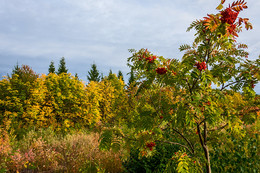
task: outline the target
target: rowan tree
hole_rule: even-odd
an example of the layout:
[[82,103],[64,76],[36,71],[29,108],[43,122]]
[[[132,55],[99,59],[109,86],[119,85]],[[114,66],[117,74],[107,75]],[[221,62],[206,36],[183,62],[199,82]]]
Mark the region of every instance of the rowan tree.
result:
[[[234,105],[229,98],[238,92],[242,92],[243,100],[249,103],[255,98],[254,86],[260,79],[259,73],[260,67],[260,59],[248,60],[248,54],[245,50],[248,46],[236,42],[237,35],[242,29],[242,24],[244,24],[246,29],[253,29],[247,18],[238,17],[239,12],[247,8],[246,2],[242,1],[236,1],[224,9],[224,0],[222,0],[220,4],[217,8],[218,14],[210,14],[202,19],[194,21],[187,30],[195,29],[196,32],[194,41],[191,46],[187,44],[180,46],[180,51],[185,51],[181,60],[173,59],[166,59],[161,56],[154,55],[146,49],[142,49],[138,51],[132,50],[133,55],[128,60],[128,64],[135,75],[137,85],[138,89],[135,94],[135,105],[133,110],[129,110],[127,117],[121,117],[127,125],[116,128],[104,131],[102,138],[105,139],[101,146],[106,146],[105,142],[114,142],[108,138],[113,138],[118,140],[122,138],[126,140],[126,144],[134,141],[136,147],[140,148],[142,155],[151,155],[158,145],[164,143],[181,146],[183,149],[172,157],[176,162],[176,168],[178,172],[199,172],[203,170],[207,172],[211,172],[211,164],[210,153],[215,142],[223,142],[215,132],[224,129],[228,129],[233,133],[242,134],[244,120],[239,116],[241,109],[233,108]],[[253,112],[252,120],[256,120],[257,116],[257,112]],[[166,171],[173,171],[170,165]]]

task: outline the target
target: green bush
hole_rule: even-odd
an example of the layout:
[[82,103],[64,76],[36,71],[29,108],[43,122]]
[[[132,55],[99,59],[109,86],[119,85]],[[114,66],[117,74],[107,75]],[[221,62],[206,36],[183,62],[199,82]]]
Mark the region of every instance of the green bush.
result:
[[259,136],[260,135],[256,134],[253,136],[245,135],[242,139],[238,139],[232,135],[227,137],[230,142],[231,140],[230,145],[225,145],[225,148],[221,147],[217,143],[214,147],[214,152],[213,152],[211,157],[212,161],[212,172],[224,172],[229,173],[233,172],[248,173],[256,173],[260,170],[259,151],[257,148],[259,147]]
[[127,172],[139,173],[148,172],[146,173],[153,172],[164,172],[166,166],[170,161],[171,163],[171,159],[175,152],[179,151],[179,147],[169,144],[159,144],[156,146],[156,150],[153,156],[147,157],[143,156],[142,158],[140,155],[140,150],[136,149],[137,148],[132,148],[130,152],[130,156],[123,164],[126,173]]

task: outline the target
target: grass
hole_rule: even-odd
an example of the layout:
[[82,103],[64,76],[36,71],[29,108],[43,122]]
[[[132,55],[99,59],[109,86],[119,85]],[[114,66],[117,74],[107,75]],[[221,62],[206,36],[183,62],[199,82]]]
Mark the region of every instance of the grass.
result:
[[112,151],[101,151],[99,148],[99,134],[92,132],[74,132],[63,136],[55,134],[51,129],[42,129],[37,131],[29,131],[22,139],[18,141],[5,131],[1,129],[0,144],[0,172],[72,172],[103,172],[101,171],[110,172],[121,172],[123,171],[121,159],[122,153],[121,151],[115,153]]

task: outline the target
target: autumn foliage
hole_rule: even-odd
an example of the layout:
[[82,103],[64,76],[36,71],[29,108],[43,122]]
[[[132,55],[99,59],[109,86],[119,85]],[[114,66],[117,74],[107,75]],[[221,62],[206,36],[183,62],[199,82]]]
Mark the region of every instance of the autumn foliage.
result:
[[[100,80],[92,80],[87,84],[70,74],[66,73],[42,75],[38,75],[28,66],[16,67],[11,75],[0,81],[0,171],[73,171],[91,171],[93,167],[94,172],[110,171],[119,172],[123,171],[120,158],[124,159],[125,171],[138,170],[152,172],[256,172],[259,167],[259,127],[260,101],[254,90],[255,85],[260,81],[260,59],[252,60],[248,59],[247,45],[238,43],[236,39],[242,30],[242,24],[248,29],[252,29],[249,19],[239,17],[240,13],[247,8],[245,0],[238,0],[224,8],[225,0],[222,0],[215,14],[209,14],[201,20],[194,21],[187,30],[194,29],[196,33],[194,41],[191,45],[187,44],[180,46],[180,51],[184,52],[182,59],[169,59],[154,54],[147,49],[131,50],[132,56],[128,58],[128,65],[131,69],[131,82],[128,86],[112,72]],[[86,129],[89,133],[83,133]]]

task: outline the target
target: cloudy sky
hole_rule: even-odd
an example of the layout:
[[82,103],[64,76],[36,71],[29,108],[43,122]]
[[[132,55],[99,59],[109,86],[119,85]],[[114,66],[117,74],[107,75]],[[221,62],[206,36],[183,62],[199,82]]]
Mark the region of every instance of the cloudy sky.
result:
[[[25,64],[30,66],[38,73],[48,73],[48,68],[51,61],[54,60],[57,69],[61,57],[65,57],[67,67],[72,74],[78,73],[82,80],[86,80],[87,71],[89,70],[92,63],[96,63],[99,71],[106,75],[110,68],[116,74],[120,69],[125,74],[130,71],[126,65],[127,58],[131,56],[127,49],[134,49],[147,48],[155,54],[163,56],[167,58],[181,58],[182,56],[178,49],[180,45],[186,43],[190,44],[194,38],[194,32],[185,32],[192,21],[203,18],[208,13],[216,13],[215,7],[219,4],[220,0],[107,0],[0,0],[0,74],[1,76],[11,72],[15,64]],[[250,59],[256,59],[260,53],[260,19],[260,0],[247,0],[249,8],[241,13],[241,17],[248,17],[253,25],[254,29],[250,31],[241,32],[238,42],[246,43],[249,47]],[[226,6],[232,1],[226,0]],[[256,88],[260,93],[260,84]]]

